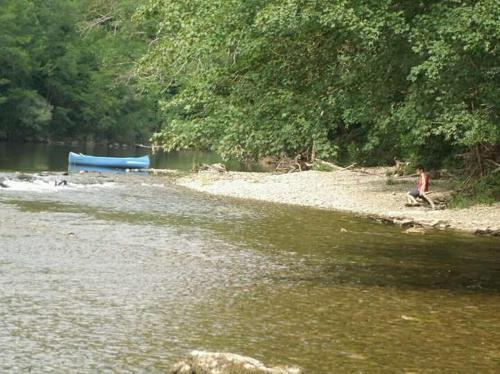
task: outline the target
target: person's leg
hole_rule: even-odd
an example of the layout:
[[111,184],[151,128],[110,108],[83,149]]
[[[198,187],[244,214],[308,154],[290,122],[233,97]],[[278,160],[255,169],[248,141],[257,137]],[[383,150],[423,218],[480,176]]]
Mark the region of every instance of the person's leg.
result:
[[435,205],[432,200],[427,194],[423,193],[422,194],[421,192],[420,197],[423,199],[430,205],[432,209],[435,209]]
[[408,203],[414,205],[418,204],[418,203],[415,198],[414,193],[414,191],[411,191],[407,193],[407,199]]

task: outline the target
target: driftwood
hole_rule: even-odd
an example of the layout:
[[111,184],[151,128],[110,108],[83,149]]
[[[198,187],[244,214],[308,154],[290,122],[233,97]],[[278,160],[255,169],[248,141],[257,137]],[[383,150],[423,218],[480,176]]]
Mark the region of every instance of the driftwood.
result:
[[491,171],[491,173],[495,173],[500,171],[500,163],[498,163],[494,161],[491,159],[485,159],[485,161],[490,163],[491,164],[495,167],[496,167],[495,169]]
[[399,176],[403,176],[405,173],[406,169],[409,164],[410,163],[406,161],[402,161],[395,159],[394,158],[395,164],[394,175]]
[[473,150],[457,155],[457,157],[461,157],[464,161],[466,174],[470,176],[482,176],[500,171],[500,144],[493,145],[489,144],[481,144],[475,146]]
[[212,172],[223,173],[227,172],[227,169],[225,165],[221,163],[216,163],[212,164],[200,164],[193,167],[193,171],[195,172],[206,171]]
[[350,170],[350,169],[355,167],[357,164],[358,163],[352,163],[352,164],[346,167],[339,169],[342,170]]
[[441,192],[431,191],[425,193],[426,198],[418,197],[416,204],[408,203],[410,204],[404,204],[408,207],[429,207],[431,200],[434,205],[434,209],[441,210],[446,208],[450,202],[452,198],[451,194],[446,192]]
[[[317,159],[316,162],[326,166],[334,170],[340,171],[349,170],[353,168],[357,165],[357,163],[353,163],[346,167],[343,167],[330,162]],[[315,164],[310,164],[312,168],[312,166]]]
[[302,153],[300,153],[293,158],[283,155],[279,158],[272,156],[265,157],[259,160],[260,165],[267,167],[275,165],[275,171],[279,173],[287,173],[304,171],[313,169],[315,165],[322,165],[333,170],[341,171],[353,169],[358,163],[353,163],[345,167],[337,165],[333,163],[316,158],[316,152],[313,145],[313,150],[310,157]]
[[428,191],[430,192],[426,192],[426,195],[430,195],[428,196],[432,199],[435,204],[442,204],[447,205],[452,199],[452,195],[448,192]]
[[286,156],[283,156],[278,163],[275,169],[278,172],[286,172],[288,173],[300,171],[309,170],[310,168],[307,162],[302,159],[302,155],[298,154],[295,158],[292,159]]

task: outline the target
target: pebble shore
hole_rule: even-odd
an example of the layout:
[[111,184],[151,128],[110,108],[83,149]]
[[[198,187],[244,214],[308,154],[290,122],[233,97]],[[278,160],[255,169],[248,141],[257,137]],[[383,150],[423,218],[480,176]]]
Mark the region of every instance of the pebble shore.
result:
[[[419,227],[445,230],[447,229],[463,231],[479,235],[491,235],[500,236],[500,203],[463,209],[432,210],[424,207],[405,207],[406,192],[414,187],[417,178],[401,178],[395,183],[388,184],[384,168],[369,168],[360,170],[345,170],[329,172],[309,171],[285,174],[234,172],[221,173],[201,172],[179,178],[176,184],[198,191],[215,195],[305,206],[349,212],[381,221],[400,225],[404,227]],[[439,180],[431,181],[431,190],[442,192],[446,190],[446,183]]]

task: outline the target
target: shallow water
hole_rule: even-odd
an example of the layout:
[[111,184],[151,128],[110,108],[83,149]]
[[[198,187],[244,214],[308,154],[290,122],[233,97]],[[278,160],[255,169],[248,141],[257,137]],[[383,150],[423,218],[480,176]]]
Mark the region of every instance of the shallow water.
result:
[[211,197],[171,185],[167,179],[127,175],[70,175],[67,188],[52,185],[62,176],[39,177],[35,182],[18,181],[13,174],[2,174],[12,186],[0,192],[0,372],[34,371],[79,372],[111,371],[126,372],[163,372],[188,350],[230,351],[254,357],[270,364],[286,363],[302,366],[310,373],[359,372],[497,372],[500,366],[500,240],[439,232],[418,236],[405,235],[400,229],[333,212]]

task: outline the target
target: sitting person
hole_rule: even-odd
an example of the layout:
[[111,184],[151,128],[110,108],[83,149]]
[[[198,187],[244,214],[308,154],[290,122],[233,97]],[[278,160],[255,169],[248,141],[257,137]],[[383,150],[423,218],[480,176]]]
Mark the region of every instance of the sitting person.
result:
[[416,173],[419,177],[417,185],[417,188],[413,189],[414,190],[408,192],[407,195],[408,205],[413,206],[418,205],[417,198],[420,198],[427,202],[435,210],[435,206],[432,200],[426,194],[429,190],[429,184],[430,178],[429,174],[425,173],[423,166],[417,164],[416,169]]

